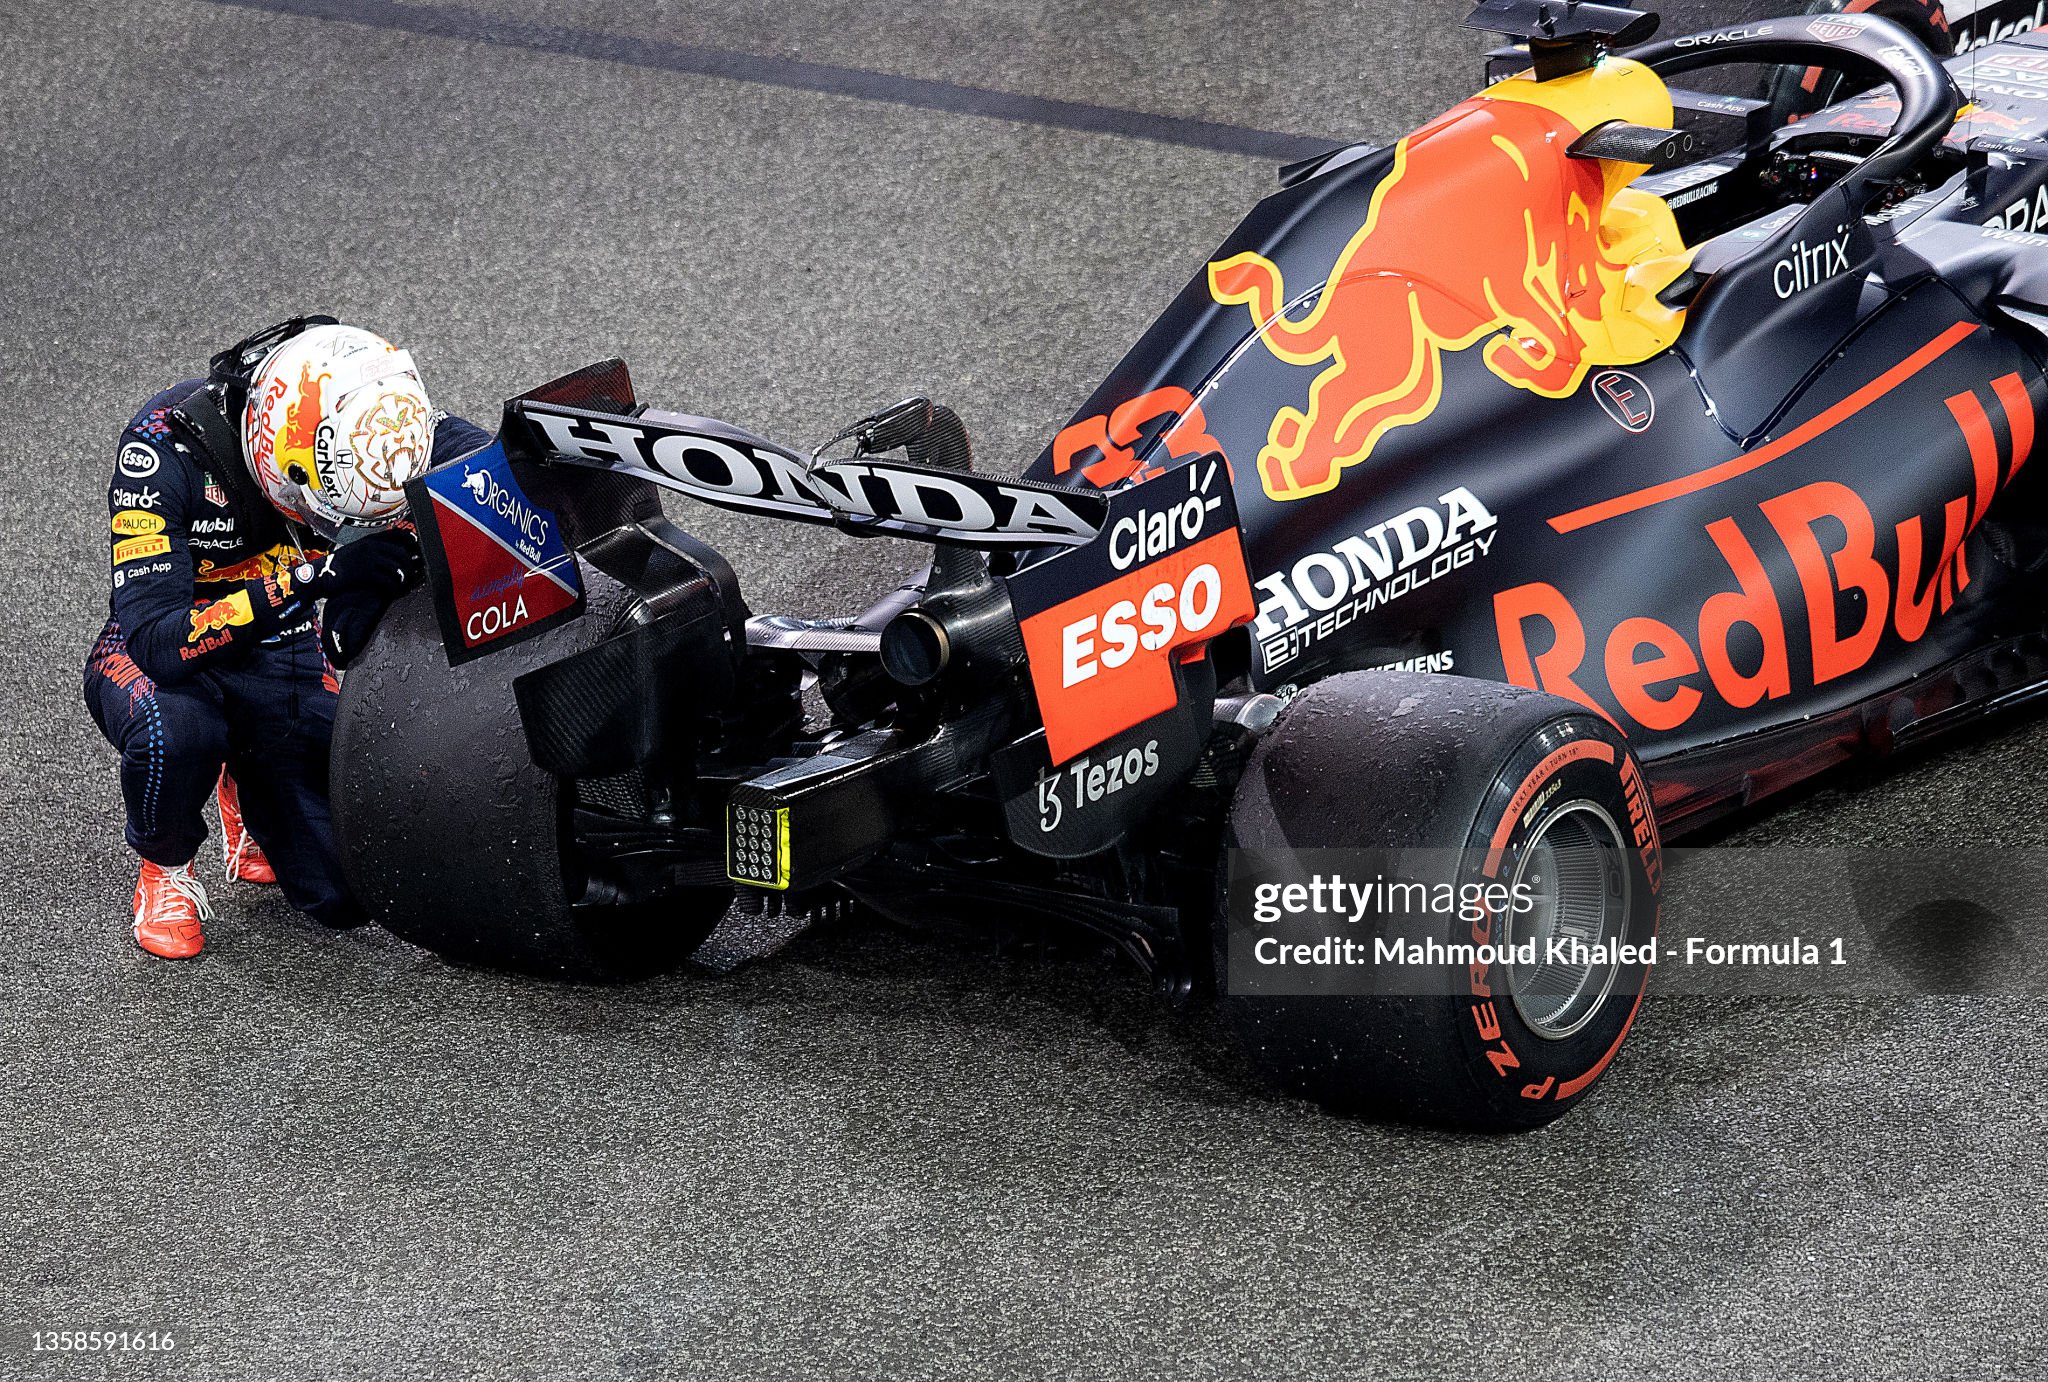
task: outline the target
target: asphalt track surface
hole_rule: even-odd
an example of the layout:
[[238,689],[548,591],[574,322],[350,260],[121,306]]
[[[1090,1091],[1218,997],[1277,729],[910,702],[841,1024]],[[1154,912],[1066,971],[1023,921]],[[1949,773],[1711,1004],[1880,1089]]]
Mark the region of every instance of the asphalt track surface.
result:
[[[1272,176],[1201,125],[1314,138],[1391,137],[1469,90],[1478,43],[1451,27],[1453,5],[963,2],[931,16],[832,1],[360,6],[181,1],[100,7],[10,0],[0,8],[0,382],[0,825],[10,853],[0,974],[0,1377],[591,1377],[2032,1376],[2045,1361],[2042,1008],[2027,998],[1652,1003],[1595,1099],[1549,1132],[1505,1142],[1340,1121],[1258,1090],[1199,1014],[1169,1014],[1113,966],[948,948],[882,933],[813,935],[735,971],[598,992],[457,971],[376,931],[326,935],[254,891],[228,889],[203,962],[157,964],[131,947],[113,762],[78,705],[78,664],[103,609],[106,442],[135,403],[253,324],[319,307],[408,343],[442,402],[488,421],[505,393],[611,352],[634,362],[643,395],[803,442],[906,392],[930,392],[968,417],[991,468],[1026,461]],[[2023,724],[1968,748],[1810,795],[1733,838],[1801,843],[2047,842],[2048,730]],[[734,557],[757,607],[827,612],[895,579],[902,552],[703,513],[692,525]],[[182,1325],[177,1356],[109,1362],[32,1355],[25,1330]]]

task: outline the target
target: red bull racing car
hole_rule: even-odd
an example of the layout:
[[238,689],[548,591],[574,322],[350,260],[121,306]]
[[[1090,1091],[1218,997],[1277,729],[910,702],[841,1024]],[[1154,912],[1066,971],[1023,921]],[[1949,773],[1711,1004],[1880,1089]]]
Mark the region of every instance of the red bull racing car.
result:
[[[452,959],[584,980],[628,980],[680,964],[739,899],[806,913],[854,902],[885,919],[985,933],[1057,923],[1105,937],[1171,998],[1211,993],[1254,1064],[1282,1088],[1336,1107],[1480,1128],[1532,1128],[1570,1108],[1610,1064],[1640,1006],[1661,881],[1660,841],[1861,754],[1884,753],[2037,696],[2048,683],[2041,613],[2041,467],[2028,467],[2048,372],[2048,40],[2024,33],[1944,63],[1902,25],[1874,14],[1826,12],[1650,41],[1655,17],[1593,2],[1483,0],[1469,22],[1515,41],[1519,69],[1390,147],[1350,146],[1281,170],[1279,191],[1258,204],[1019,480],[977,472],[959,419],[923,399],[882,411],[807,454],[724,423],[640,405],[622,363],[594,365],[509,403],[496,445],[414,483],[428,587],[395,606],[345,685],[334,756],[336,815],[355,888],[388,928]],[[1260,850],[1373,850],[1443,883],[1521,888],[1531,907],[1445,915],[1444,942],[1566,935],[1590,942],[1580,963],[1446,965],[1430,992],[1276,990],[1227,902],[1232,860]],[[823,619],[753,613],[729,564],[663,513],[661,490],[726,509],[910,542],[929,559],[857,614]],[[1779,103],[1683,90],[1688,73],[1749,64],[1843,74],[1850,96],[1788,123]]]

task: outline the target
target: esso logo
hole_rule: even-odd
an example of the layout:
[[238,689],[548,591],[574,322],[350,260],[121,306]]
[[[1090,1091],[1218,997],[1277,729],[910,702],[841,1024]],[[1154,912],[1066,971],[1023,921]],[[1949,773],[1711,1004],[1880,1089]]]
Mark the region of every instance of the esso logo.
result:
[[1625,431],[1632,434],[1641,434],[1653,425],[1655,414],[1654,396],[1648,386],[1638,377],[1626,371],[1610,369],[1596,374],[1591,381],[1593,397],[1606,414]]
[[1153,585],[1140,600],[1118,600],[1099,616],[1088,616],[1065,625],[1060,636],[1062,688],[1070,688],[1106,669],[1113,670],[1127,664],[1141,649],[1157,653],[1182,633],[1196,636],[1216,622],[1224,604],[1222,575],[1214,564],[1206,563],[1192,568],[1177,587],[1166,580]]
[[154,475],[159,469],[159,456],[155,448],[138,441],[132,441],[122,447],[118,456],[118,468],[121,475],[132,480],[142,480]]

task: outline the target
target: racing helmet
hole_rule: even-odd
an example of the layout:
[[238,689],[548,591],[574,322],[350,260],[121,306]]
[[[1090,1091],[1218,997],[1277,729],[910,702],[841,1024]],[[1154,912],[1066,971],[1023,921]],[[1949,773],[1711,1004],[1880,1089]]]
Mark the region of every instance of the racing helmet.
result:
[[403,516],[405,483],[428,470],[437,417],[409,355],[368,330],[333,323],[312,326],[277,345],[255,369],[249,385],[242,423],[243,456],[257,484],[278,511],[332,539],[346,527],[386,527]]

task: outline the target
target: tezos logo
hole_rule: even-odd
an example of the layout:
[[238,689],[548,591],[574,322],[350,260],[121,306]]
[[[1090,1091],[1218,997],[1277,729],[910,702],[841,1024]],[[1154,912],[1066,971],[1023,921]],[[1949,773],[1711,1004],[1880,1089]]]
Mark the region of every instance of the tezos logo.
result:
[[1833,277],[1848,268],[1850,232],[1845,228],[1831,239],[1812,245],[1804,240],[1795,241],[1786,255],[1773,265],[1772,281],[1777,297],[1784,299]]
[[156,473],[160,463],[158,453],[151,447],[140,442],[130,442],[121,449],[118,459],[118,467],[121,474],[129,479],[142,480]]
[[1596,374],[1592,380],[1593,395],[1607,415],[1628,433],[1637,434],[1646,431],[1654,422],[1654,399],[1648,387],[1637,377],[1625,371],[1609,369]]
[[536,545],[544,544],[548,538],[548,523],[541,513],[524,503],[511,491],[499,483],[489,470],[471,470],[465,467],[462,485],[476,504],[499,514],[520,531],[527,541]]

